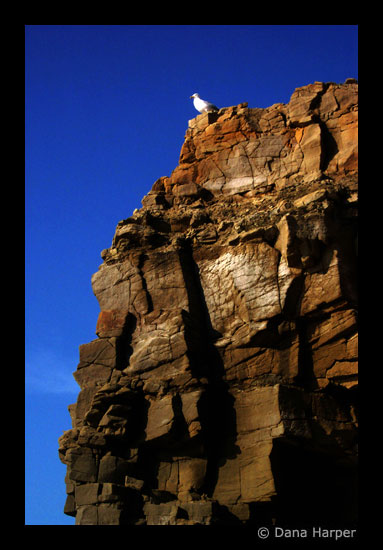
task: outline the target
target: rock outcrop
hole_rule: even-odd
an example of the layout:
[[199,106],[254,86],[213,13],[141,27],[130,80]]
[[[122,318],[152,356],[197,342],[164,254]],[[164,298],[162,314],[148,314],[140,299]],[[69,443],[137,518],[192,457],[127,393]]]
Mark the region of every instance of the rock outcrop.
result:
[[355,522],[357,403],[357,325],[356,266],[357,244],[357,82],[350,78],[343,84],[317,82],[295,90],[288,104],[276,104],[266,109],[248,108],[246,103],[198,116],[189,122],[178,165],[169,177],[161,177],[132,216],[118,223],[111,247],[102,252],[103,263],[91,280],[100,308],[95,340],[80,346],[80,361],[74,376],[81,389],[76,404],[69,406],[73,427],[60,438],[59,458],[67,465],[65,513],[76,517],[76,524],[177,525],[288,522],[290,526],[310,522]]

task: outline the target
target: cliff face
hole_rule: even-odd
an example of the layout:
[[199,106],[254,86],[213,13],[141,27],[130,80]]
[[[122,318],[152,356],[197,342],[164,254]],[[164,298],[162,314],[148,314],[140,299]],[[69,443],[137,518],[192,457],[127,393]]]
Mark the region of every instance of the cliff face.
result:
[[189,122],[178,165],[170,176],[158,179],[133,216],[118,223],[111,247],[101,253],[104,262],[91,280],[100,308],[95,340],[80,346],[80,362],[74,375],[81,389],[76,404],[69,406],[73,427],[60,438],[59,458],[67,465],[67,500],[64,512],[76,517],[76,524],[189,524],[289,522],[293,527],[302,522],[351,522],[355,520],[355,497],[357,358],[356,290],[357,140],[357,82],[351,79],[344,84],[316,83],[295,90],[289,103],[258,109],[242,104],[199,116]]

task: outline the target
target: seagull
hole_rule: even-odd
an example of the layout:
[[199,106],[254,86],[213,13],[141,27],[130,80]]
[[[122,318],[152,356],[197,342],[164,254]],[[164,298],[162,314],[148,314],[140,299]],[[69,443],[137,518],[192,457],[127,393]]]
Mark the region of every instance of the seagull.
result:
[[193,99],[193,102],[195,109],[201,113],[210,112],[217,112],[219,109],[213,104],[207,101],[200,99],[199,93],[195,93],[189,98]]

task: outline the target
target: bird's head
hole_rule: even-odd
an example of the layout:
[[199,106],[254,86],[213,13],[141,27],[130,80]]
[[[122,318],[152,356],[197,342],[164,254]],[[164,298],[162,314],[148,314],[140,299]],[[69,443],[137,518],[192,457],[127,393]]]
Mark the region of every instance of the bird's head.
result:
[[200,97],[198,93],[195,93],[191,96],[190,97],[191,99],[195,98],[199,98]]

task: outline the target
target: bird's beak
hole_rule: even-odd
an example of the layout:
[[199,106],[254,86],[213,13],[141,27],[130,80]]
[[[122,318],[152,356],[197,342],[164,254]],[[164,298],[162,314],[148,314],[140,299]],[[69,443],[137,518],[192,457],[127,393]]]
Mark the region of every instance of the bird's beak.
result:
[[190,96],[190,98],[193,98],[193,96]]

